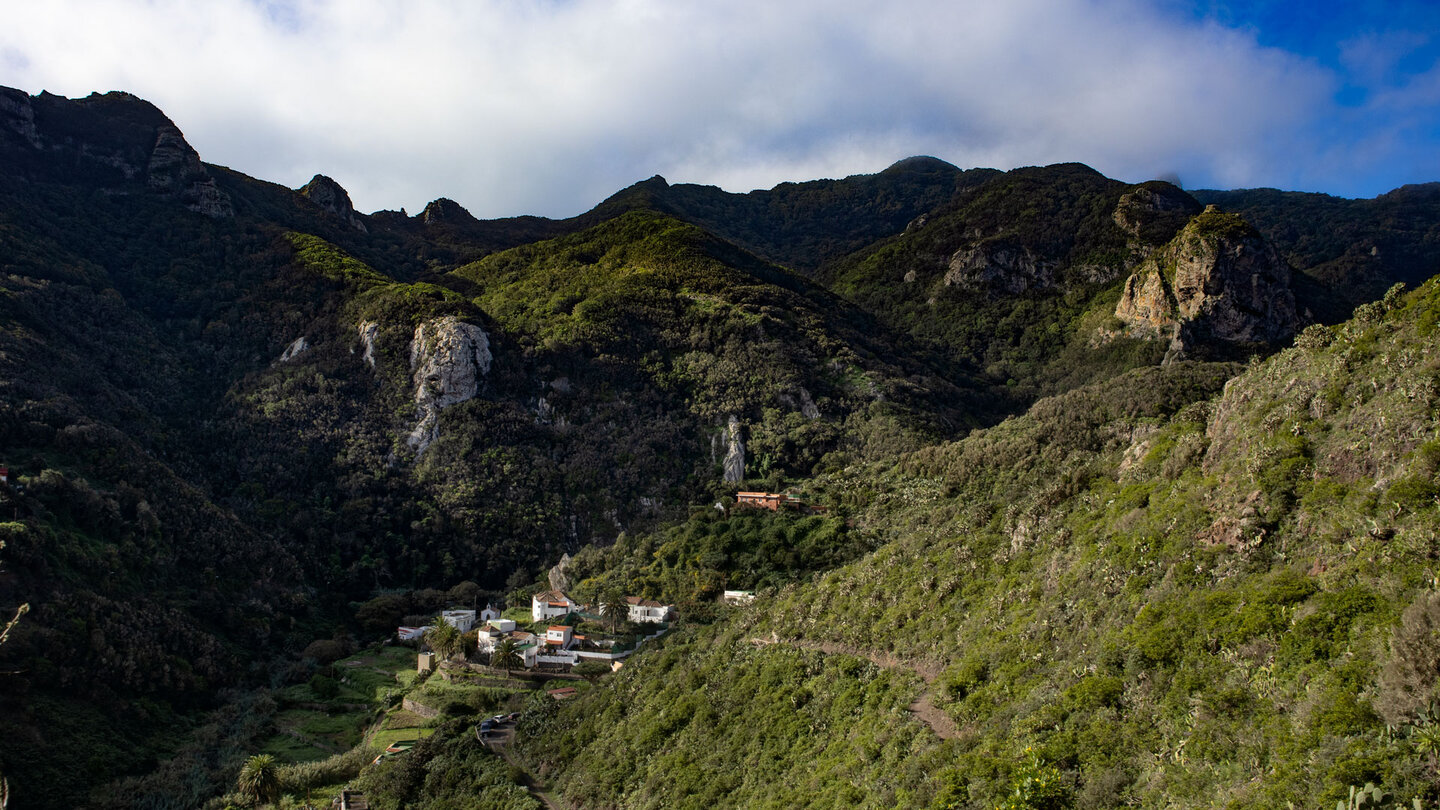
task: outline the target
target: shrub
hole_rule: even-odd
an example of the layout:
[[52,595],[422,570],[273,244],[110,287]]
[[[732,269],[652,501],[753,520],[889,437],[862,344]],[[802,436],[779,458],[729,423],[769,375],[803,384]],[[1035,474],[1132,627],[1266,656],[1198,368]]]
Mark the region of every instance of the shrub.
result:
[[1389,725],[1417,722],[1425,716],[1437,699],[1437,683],[1440,679],[1440,593],[1432,592],[1419,596],[1402,614],[1401,622],[1391,639],[1389,657],[1381,673],[1375,707]]

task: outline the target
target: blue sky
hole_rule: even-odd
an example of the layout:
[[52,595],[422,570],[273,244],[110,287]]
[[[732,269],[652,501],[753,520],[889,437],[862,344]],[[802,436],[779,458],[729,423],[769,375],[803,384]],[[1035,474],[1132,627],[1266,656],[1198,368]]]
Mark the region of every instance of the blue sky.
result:
[[931,154],[961,165],[1000,168],[1078,160],[1127,182],[1174,175],[1189,187],[1272,187],[1369,197],[1406,183],[1440,180],[1440,2],[1224,2],[1220,0],[786,0],[208,0],[50,0],[0,9],[0,84],[73,96],[119,88],[160,105],[207,160],[296,188],[318,172],[340,180],[362,211],[404,207],[413,213],[436,196],[453,197],[479,216],[574,215],[627,184],[654,174],[742,191],[783,182],[877,171],[910,154]]

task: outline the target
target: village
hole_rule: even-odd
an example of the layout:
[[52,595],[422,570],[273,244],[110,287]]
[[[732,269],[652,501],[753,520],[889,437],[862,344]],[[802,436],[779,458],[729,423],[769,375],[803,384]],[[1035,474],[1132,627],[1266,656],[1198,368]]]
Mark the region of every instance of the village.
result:
[[440,640],[450,633],[435,634],[436,625],[397,627],[398,640],[421,642],[432,649],[418,654],[417,671],[423,673],[435,669],[455,669],[482,666],[508,671],[525,670],[550,674],[570,673],[576,665],[592,661],[614,670],[641,645],[666,633],[676,615],[674,606],[635,596],[587,607],[561,591],[551,590],[533,594],[527,614],[522,607],[504,611],[488,604],[484,610],[454,609],[445,610],[436,618],[461,636],[459,648]]
[[[389,639],[319,666],[308,682],[295,683],[276,692],[275,733],[267,739],[261,751],[288,763],[331,761],[349,749],[364,755],[366,765],[406,755],[448,721],[461,720],[470,725],[474,740],[497,755],[519,774],[525,770],[510,745],[523,718],[577,696],[626,664],[628,658],[674,629],[682,618],[675,605],[642,596],[602,591],[583,603],[551,581],[548,589],[531,592],[528,603],[463,607],[458,593],[427,622],[397,626]],[[786,493],[738,492],[734,506],[747,509],[817,513],[824,510]],[[364,793],[339,783],[328,786],[338,793],[331,806],[343,810],[362,810],[370,806]],[[716,601],[733,608],[748,605],[757,597],[752,590],[724,590]],[[524,788],[548,806],[557,806],[539,783],[526,776]]]

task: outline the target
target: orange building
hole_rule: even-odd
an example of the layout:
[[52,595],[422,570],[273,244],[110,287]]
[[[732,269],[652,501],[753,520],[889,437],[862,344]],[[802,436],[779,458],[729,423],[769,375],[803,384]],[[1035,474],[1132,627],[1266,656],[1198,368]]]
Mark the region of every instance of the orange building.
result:
[[787,508],[805,511],[811,514],[817,514],[827,511],[827,507],[807,504],[806,502],[787,493],[747,492],[743,491],[736,494],[736,504],[740,505],[766,509],[773,511],[778,511],[782,508]]

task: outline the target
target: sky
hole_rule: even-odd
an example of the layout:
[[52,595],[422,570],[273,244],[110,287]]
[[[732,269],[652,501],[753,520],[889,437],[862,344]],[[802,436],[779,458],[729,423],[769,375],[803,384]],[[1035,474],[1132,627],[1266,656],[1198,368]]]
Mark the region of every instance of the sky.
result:
[[742,192],[779,183],[875,172],[908,155],[932,155],[960,166],[1001,168],[1078,161],[1125,182],[1176,178],[1187,188],[1273,187],[1367,198],[1406,183],[1440,180],[1440,3],[1435,0],[1254,0],[398,0],[0,0],[0,85],[79,98],[96,91],[127,90],[160,106],[206,161],[295,188],[321,172],[341,182],[360,211],[403,208],[414,214],[435,197],[450,197],[479,217],[576,215],[627,185],[654,175]]

